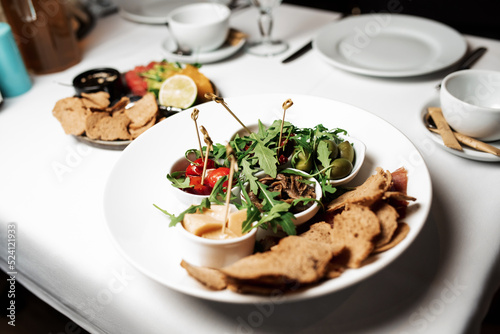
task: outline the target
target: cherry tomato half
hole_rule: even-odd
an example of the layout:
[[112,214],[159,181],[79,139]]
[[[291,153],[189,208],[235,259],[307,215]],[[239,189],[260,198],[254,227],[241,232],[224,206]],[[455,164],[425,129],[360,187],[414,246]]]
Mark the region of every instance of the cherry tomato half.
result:
[[206,185],[201,184],[201,176],[190,176],[189,179],[190,179],[190,183],[193,187],[189,188],[185,188],[186,192],[193,194],[202,195],[210,195],[212,188]]
[[[186,168],[186,175],[189,176],[201,176],[201,175],[203,171],[203,162],[202,158],[198,158],[191,164]],[[212,159],[208,159],[207,166],[207,170],[210,169],[214,169],[215,167],[215,163]]]
[[207,175],[205,179],[205,185],[207,185],[212,188],[214,187],[218,180],[222,177],[226,175],[229,175],[230,169],[226,167],[219,167],[219,168],[211,170],[207,173]]

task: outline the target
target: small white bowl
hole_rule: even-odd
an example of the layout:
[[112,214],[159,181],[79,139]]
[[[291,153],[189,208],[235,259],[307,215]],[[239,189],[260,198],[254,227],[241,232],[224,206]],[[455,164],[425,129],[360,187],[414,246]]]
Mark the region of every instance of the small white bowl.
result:
[[195,3],[182,6],[175,9],[171,12],[168,18],[168,23],[169,29],[178,45],[182,49],[190,50],[194,52],[205,52],[212,51],[220,47],[226,39],[229,29],[229,23],[230,11],[228,7],[222,4],[214,3]]
[[[171,186],[171,190],[175,192],[175,198],[183,205],[187,207],[193,205],[197,205],[201,204],[202,200],[209,197],[211,195],[201,195],[189,193],[181,189]],[[175,162],[172,166],[170,170],[169,174],[180,171],[185,171],[191,162],[184,157],[182,157]],[[234,197],[239,201],[240,189],[238,186],[233,186],[231,190]],[[194,154],[190,156],[190,160],[195,160]]]
[[366,147],[363,142],[351,137],[343,137],[344,141],[347,141],[353,145],[354,153],[354,159],[353,168],[350,174],[344,178],[328,180],[328,184],[335,186],[343,185],[349,182],[355,178],[362,166],[365,159],[366,153]]
[[[221,240],[207,239],[193,234],[189,232],[179,223],[176,228],[180,238],[180,253],[183,259],[192,265],[216,268],[222,268],[231,264],[242,258],[252,254],[254,250],[256,238],[257,228],[252,229],[241,237]],[[234,205],[230,205],[230,212],[234,212],[238,210]]]
[[460,133],[485,141],[491,141],[500,140],[500,72],[488,70],[475,70],[471,69],[454,72],[445,77],[441,86],[440,95],[441,109],[446,120],[453,129]]
[[[171,190],[175,192],[175,197],[179,202],[187,207],[194,205],[199,205],[202,201],[204,199],[209,197],[209,195],[202,195],[192,194],[180,189],[170,185]],[[170,170],[169,174],[180,171],[185,171],[188,166],[190,165],[190,161],[183,157],[175,162],[172,166]],[[195,160],[194,155],[190,157],[193,160]]]
[[[294,215],[293,223],[296,227],[310,220],[316,215],[320,208],[319,204],[317,202],[313,202],[311,206],[307,209],[301,212]],[[316,198],[319,202],[322,197],[322,189],[320,183],[313,177],[309,177],[308,180],[314,180],[314,185]],[[262,171],[255,174],[256,178],[262,178],[267,175]],[[291,168],[288,169],[300,172],[300,173],[307,174],[306,172]],[[249,185],[247,182],[246,187],[248,193],[249,190]],[[242,201],[244,201],[243,195],[241,195]]]

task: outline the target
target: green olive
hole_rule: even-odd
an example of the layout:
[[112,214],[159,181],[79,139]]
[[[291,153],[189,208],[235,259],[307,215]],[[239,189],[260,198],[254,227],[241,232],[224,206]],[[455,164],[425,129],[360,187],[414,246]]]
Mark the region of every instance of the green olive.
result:
[[322,140],[322,142],[326,143],[328,150],[331,152],[329,157],[331,158],[329,159],[334,159],[337,157],[339,150],[337,145],[334,141],[330,140]]
[[353,167],[352,163],[348,160],[343,158],[339,158],[339,159],[334,160],[331,165],[330,174],[330,178],[333,179],[339,179],[348,176],[351,172],[353,168]]
[[354,159],[354,150],[352,146],[348,141],[341,142],[338,146],[340,153],[340,158],[343,158],[347,160],[352,164]]
[[292,160],[291,163],[294,168],[307,172],[311,171],[311,170],[313,166],[313,160],[310,153],[300,149],[301,150],[295,150],[292,156]]

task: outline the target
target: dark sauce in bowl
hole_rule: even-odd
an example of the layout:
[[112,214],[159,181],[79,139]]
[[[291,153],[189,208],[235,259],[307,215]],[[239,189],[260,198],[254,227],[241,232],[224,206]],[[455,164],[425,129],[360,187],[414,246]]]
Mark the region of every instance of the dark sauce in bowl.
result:
[[110,94],[110,101],[115,101],[124,95],[125,91],[122,78],[121,73],[115,69],[111,68],[98,68],[96,69],[92,69],[79,74],[73,80],[73,85],[77,94],[86,93],[93,93],[101,91],[104,91]]

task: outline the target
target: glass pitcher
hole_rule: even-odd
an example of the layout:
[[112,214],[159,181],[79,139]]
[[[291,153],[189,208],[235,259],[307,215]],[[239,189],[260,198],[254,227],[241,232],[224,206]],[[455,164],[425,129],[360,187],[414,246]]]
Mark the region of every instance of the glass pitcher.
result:
[[36,74],[44,74],[58,72],[73,66],[81,60],[81,53],[66,5],[69,0],[1,0],[5,16],[12,29],[15,38],[27,68]]

